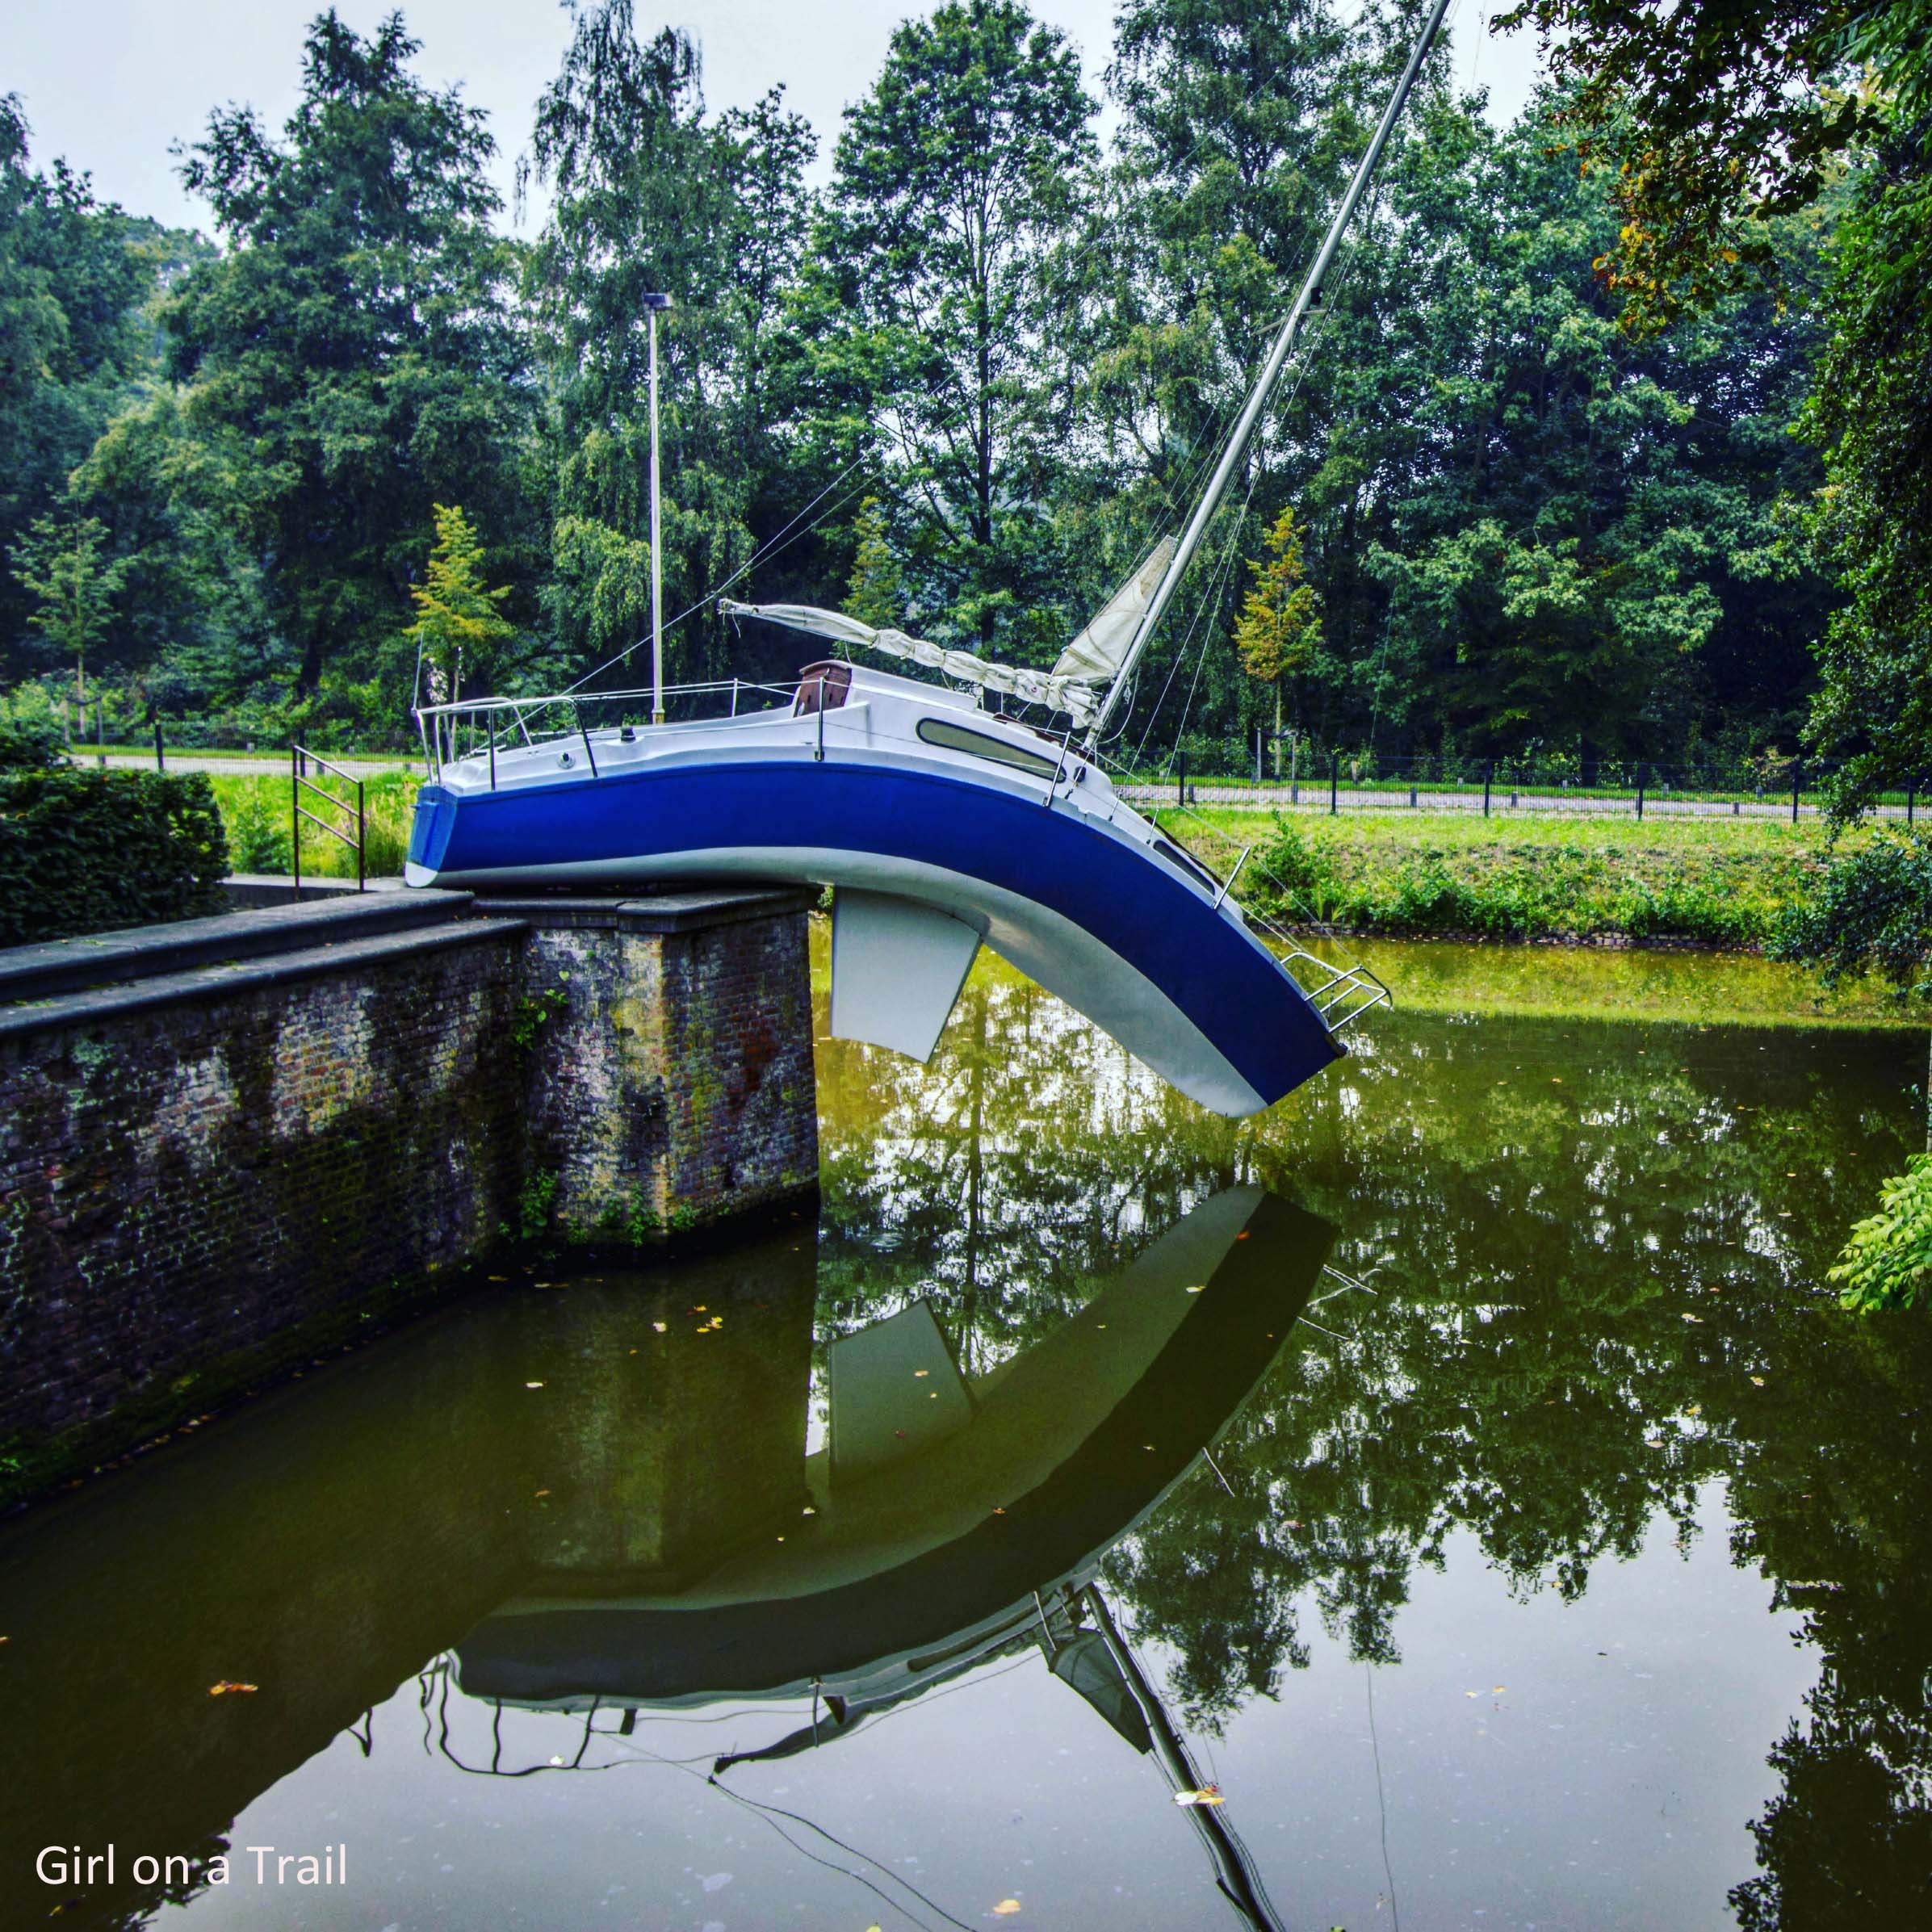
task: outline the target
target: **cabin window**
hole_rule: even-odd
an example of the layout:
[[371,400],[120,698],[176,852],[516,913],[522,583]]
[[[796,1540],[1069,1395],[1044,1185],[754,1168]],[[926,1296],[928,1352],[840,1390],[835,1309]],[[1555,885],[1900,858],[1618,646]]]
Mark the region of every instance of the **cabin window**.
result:
[[917,736],[924,742],[1001,763],[1033,774],[1051,779],[1060,768],[1056,761],[1007,741],[947,721],[931,717],[921,719],[917,727]]

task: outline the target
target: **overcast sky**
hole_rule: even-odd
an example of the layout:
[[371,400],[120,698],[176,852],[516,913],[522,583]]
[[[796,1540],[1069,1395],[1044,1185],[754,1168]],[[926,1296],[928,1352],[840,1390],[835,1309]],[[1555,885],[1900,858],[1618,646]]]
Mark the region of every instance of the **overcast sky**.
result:
[[[91,174],[98,195],[178,227],[207,226],[206,208],[182,193],[170,145],[198,136],[216,103],[249,103],[278,128],[295,105],[303,30],[321,7],[315,0],[6,0],[0,26],[0,90],[20,95],[33,132],[34,159],[43,165],[58,154]],[[748,104],[777,81],[819,131],[826,160],[844,107],[865,91],[878,69],[893,27],[910,13],[931,10],[928,0],[670,0],[662,10],[639,0],[640,30],[668,20],[689,29],[702,47],[706,99],[714,108]],[[499,148],[496,173],[507,203],[514,158],[526,140],[534,98],[555,70],[570,31],[568,10],[550,0],[411,0],[403,8],[410,31],[423,44],[417,69],[434,85],[460,84],[467,100],[487,110]],[[1500,7],[1491,0],[1461,0],[1453,30],[1459,76],[1488,86],[1497,116],[1513,115],[1534,83],[1535,46],[1523,35],[1493,39],[1477,25]],[[1100,94],[1116,0],[1033,0],[1035,12],[1067,33],[1081,51],[1090,91]],[[395,0],[338,0],[338,11],[358,30],[369,31]]]

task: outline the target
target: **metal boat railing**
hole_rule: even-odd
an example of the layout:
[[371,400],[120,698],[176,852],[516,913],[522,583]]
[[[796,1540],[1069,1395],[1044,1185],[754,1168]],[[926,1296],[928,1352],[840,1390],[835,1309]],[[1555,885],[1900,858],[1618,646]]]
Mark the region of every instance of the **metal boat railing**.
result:
[[[650,729],[654,693],[649,689],[470,698],[414,708],[429,777],[439,779],[444,766],[487,755],[491,790],[496,787],[496,756],[500,750],[581,740],[593,776],[597,768],[590,731]],[[792,701],[797,682],[774,685],[734,678],[665,687],[665,700],[727,696],[730,702],[723,715],[735,715],[744,699],[760,695]]]
[[[1246,924],[1267,940],[1334,1036],[1377,1006],[1394,1004],[1392,990],[1370,968],[1352,958],[1339,965],[1305,949],[1295,928],[1245,902],[1238,907]],[[1336,935],[1256,853],[1254,844],[1246,845],[1225,877],[1201,849],[1217,828],[1192,807],[1178,803],[1153,808],[1150,819],[1163,835],[1173,840],[1217,886],[1216,905],[1228,896],[1243,872],[1262,878],[1285,903],[1297,907],[1307,926],[1332,945]],[[1125,779],[1126,770],[1103,753],[1088,752],[1094,762]],[[1176,821],[1185,821],[1195,834],[1191,839]]]

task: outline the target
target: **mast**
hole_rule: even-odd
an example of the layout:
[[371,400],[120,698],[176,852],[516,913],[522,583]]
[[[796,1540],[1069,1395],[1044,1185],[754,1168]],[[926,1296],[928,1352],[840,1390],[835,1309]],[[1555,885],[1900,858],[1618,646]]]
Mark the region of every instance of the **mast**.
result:
[[[1095,1622],[1112,1658],[1147,1721],[1154,1751],[1171,1787],[1177,1792],[1197,1790],[1202,1780],[1161,1701],[1115,1626],[1097,1585],[1088,1585],[1086,1595]],[[1217,1886],[1254,1932],[1282,1932],[1281,1926],[1257,1886],[1244,1849],[1212,1807],[1192,1804],[1184,1808],[1214,1867]]]
[[652,723],[660,725],[665,722],[662,641],[662,589],[659,427],[659,388],[657,328],[659,314],[672,307],[672,297],[664,293],[646,293],[642,299],[648,314],[649,346],[648,359],[651,431],[649,485],[653,694]]
[[1450,0],[1435,0],[1383,115],[1329,226],[1326,237],[1222,451],[1219,462],[1141,621],[1087,736],[1088,749],[1096,746],[1134,669],[1158,626],[1225,497],[1260,416],[1284,367],[1306,311],[1317,295],[1353,213],[1379,164],[1381,155],[1449,6]]

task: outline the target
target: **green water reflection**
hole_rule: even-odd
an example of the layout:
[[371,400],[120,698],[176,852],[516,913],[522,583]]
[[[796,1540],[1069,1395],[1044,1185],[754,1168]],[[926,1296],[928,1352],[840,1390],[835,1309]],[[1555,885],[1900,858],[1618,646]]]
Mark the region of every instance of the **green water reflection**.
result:
[[[1016,974],[983,962],[931,1067],[821,1040],[823,1213],[717,1255],[635,1274],[543,1267],[293,1385],[0,1534],[0,1874],[19,1922],[135,1926],[185,1909],[207,1926],[979,1925],[1010,1895],[1020,1926],[1228,1926],[1243,1860],[1281,1925],[1571,1925],[1812,1926],[1922,1922],[1932,1900],[1932,1557],[1925,1414],[1932,1327],[1844,1316],[1818,1285],[1846,1226],[1922,1138],[1923,1035],[1804,1025],[1765,987],[1777,1027],[1719,1024],[1706,961],[1672,962],[1664,1021],[1512,1013],[1523,956],[1477,952],[1452,988],[1428,947],[1445,1010],[1382,1015],[1356,1054],[1257,1123],[1204,1116]],[[936,1461],[855,1544],[885,1551],[984,1489],[918,1575],[859,1556],[853,1575],[898,1578],[820,1632],[755,1610],[811,1569],[801,1541],[836,1523],[836,1348],[924,1300],[980,1414],[1016,1389],[1067,1431],[1056,1500],[996,1455]],[[1194,1764],[1225,1784],[1236,1872],[1158,1784],[1113,1681],[1071,1696],[1010,1611],[1037,1587],[1053,1650],[1117,1620]],[[358,1888],[298,1897],[204,1882],[222,1846],[350,1841]],[[895,1645],[973,1633],[849,1736],[811,1690],[883,1684]],[[575,1645],[515,1649],[551,1674],[491,1688],[486,1639],[561,1604]],[[115,1887],[36,1884],[42,1845],[124,1847]],[[1209,1287],[1124,1355],[1116,1310]],[[1167,1279],[1192,1226],[1249,1275]],[[126,1854],[195,1853],[186,1884],[132,1884]],[[784,1640],[755,1670],[732,1632]]]

